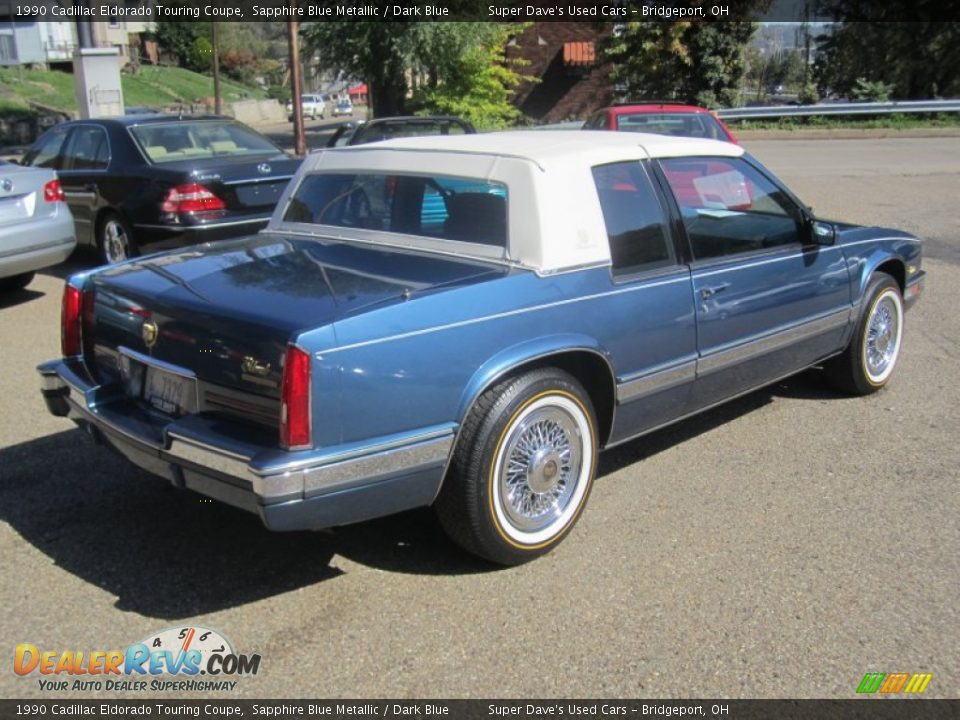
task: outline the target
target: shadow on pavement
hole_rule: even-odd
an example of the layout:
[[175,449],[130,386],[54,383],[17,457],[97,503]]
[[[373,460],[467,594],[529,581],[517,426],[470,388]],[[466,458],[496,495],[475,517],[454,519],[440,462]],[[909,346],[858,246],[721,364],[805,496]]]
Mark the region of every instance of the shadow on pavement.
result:
[[234,607],[335,578],[343,572],[329,565],[334,554],[386,571],[422,574],[455,574],[487,571],[491,567],[459,550],[448,542],[428,508],[326,532],[273,533],[265,529],[257,516],[172,487],[163,480],[138,469],[106,448],[97,446],[78,428],[0,449],[0,518],[60,567],[116,596],[116,608],[158,618],[179,619]]
[[0,309],[17,306],[44,297],[45,293],[31,289],[29,285],[27,288],[14,291],[0,291]]
[[807,400],[835,400],[842,397],[827,386],[819,370],[811,369],[697,415],[614,448],[601,455],[598,468],[598,477],[614,473],[629,465],[653,456],[676,445],[683,443],[771,403],[775,397],[791,398]]
[[[0,449],[0,518],[60,567],[116,596],[116,608],[146,616],[174,620],[223,610],[336,578],[342,571],[330,565],[334,554],[383,571],[429,575],[483,573],[497,568],[469,555],[447,540],[429,508],[416,510],[369,522],[322,532],[274,533],[267,531],[256,516],[175,488],[133,466],[104,447],[96,446],[77,428]],[[768,404],[776,396],[820,400],[838,397],[825,388],[819,374],[810,371],[609,451],[600,458],[600,477],[650,457]]]
[[241,605],[336,577],[340,572],[329,565],[334,549],[328,536],[316,533],[277,534],[266,531],[255,516],[178,490],[132,466],[103,447],[96,447],[78,428],[0,450],[0,518],[62,568],[116,596],[116,608],[152,617],[178,619]]

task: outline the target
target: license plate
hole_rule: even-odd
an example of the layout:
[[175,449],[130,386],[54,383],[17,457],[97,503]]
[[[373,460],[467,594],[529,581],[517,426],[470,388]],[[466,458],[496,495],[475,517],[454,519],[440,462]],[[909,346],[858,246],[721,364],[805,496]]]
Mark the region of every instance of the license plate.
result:
[[175,415],[181,415],[193,409],[195,394],[194,378],[185,377],[147,366],[144,388],[144,399],[156,409],[166,414]]

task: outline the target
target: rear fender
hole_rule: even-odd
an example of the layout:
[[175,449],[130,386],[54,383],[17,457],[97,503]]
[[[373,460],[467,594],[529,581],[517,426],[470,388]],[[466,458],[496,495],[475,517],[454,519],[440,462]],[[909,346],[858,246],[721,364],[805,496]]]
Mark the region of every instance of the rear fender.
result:
[[[499,352],[480,366],[467,384],[460,400],[457,419],[461,425],[481,394],[498,381],[525,365],[534,362],[541,362],[553,356],[560,356],[572,353],[585,352],[599,357],[608,369],[611,391],[615,397],[615,375],[606,350],[593,337],[577,334],[560,334],[533,339],[514,345]],[[599,438],[602,445],[607,438]]]

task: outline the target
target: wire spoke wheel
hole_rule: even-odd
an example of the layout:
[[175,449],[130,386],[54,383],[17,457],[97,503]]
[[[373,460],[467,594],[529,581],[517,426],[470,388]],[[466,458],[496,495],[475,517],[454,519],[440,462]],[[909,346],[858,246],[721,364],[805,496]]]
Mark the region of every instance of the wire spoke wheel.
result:
[[581,434],[574,418],[564,410],[552,406],[535,411],[518,423],[509,437],[499,470],[499,491],[507,517],[516,528],[528,532],[540,530],[555,521],[568,506],[581,471],[583,450]]
[[900,349],[902,329],[902,311],[899,299],[892,291],[886,291],[877,299],[868,318],[864,337],[863,356],[865,371],[870,380],[875,383],[883,382],[890,374]]
[[434,507],[448,536],[469,551],[499,564],[514,565],[539,557],[560,543],[574,526],[589,496],[599,450],[593,401],[578,380],[563,370],[547,367],[509,378],[483,392],[467,415],[453,455],[450,476],[445,480]]
[[833,386],[842,391],[858,395],[866,395],[877,391],[885,386],[891,378],[896,366],[901,348],[904,323],[904,308],[900,286],[894,278],[884,272],[878,272],[870,280],[865,290],[861,310],[853,336],[848,346],[843,352],[824,363],[826,378]]

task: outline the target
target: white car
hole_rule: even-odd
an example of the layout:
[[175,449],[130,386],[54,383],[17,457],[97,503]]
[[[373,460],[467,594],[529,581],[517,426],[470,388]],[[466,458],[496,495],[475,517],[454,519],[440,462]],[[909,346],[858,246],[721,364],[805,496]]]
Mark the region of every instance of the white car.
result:
[[[324,119],[326,112],[326,105],[322,96],[318,94],[305,94],[301,96],[303,117],[313,119]],[[293,111],[293,102],[289,101],[286,108],[291,120]]]
[[332,117],[347,116],[352,116],[353,112],[353,107],[352,102],[348,99],[340,99],[335,105],[332,112]]
[[73,252],[76,243],[73,217],[65,201],[64,193],[55,172],[48,169],[24,167],[0,161],[0,290],[19,290],[29,284],[37,270],[60,263]]

